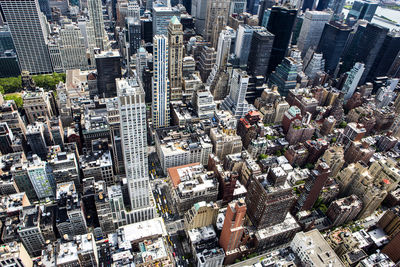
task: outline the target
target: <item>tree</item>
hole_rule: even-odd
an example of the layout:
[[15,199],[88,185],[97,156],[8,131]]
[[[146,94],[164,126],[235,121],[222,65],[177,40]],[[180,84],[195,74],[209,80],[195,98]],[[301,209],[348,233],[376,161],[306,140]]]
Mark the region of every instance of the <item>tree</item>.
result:
[[339,128],[345,128],[347,126],[347,122],[343,121],[339,124]]
[[23,100],[21,96],[19,95],[21,94],[9,94],[4,96],[4,100],[14,100],[18,108],[22,108],[23,106]]
[[310,170],[314,169],[314,165],[312,163],[308,163],[305,165],[305,169],[306,168]]
[[336,142],[337,140],[337,138],[335,137],[333,137],[330,142],[332,144]]
[[282,152],[279,150],[277,150],[275,154],[275,155],[279,157],[282,156]]
[[260,160],[265,159],[269,156],[265,154],[260,154],[259,157]]
[[19,77],[15,77],[1,78],[0,81],[0,85],[2,89],[0,89],[2,94],[13,93],[19,91],[22,89],[22,85],[21,76],[17,76]]

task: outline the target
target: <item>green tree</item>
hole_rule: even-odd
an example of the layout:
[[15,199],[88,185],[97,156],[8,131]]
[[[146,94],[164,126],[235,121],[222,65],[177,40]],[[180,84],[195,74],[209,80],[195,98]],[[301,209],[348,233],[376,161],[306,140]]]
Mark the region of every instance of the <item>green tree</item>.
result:
[[280,156],[282,156],[282,152],[279,150],[277,150],[275,154],[275,155],[279,157]]
[[265,159],[269,156],[265,154],[260,154],[259,157],[260,160]]
[[4,96],[4,100],[14,100],[18,108],[22,108],[23,106],[23,101],[22,97],[18,94],[9,94]]
[[9,93],[13,93],[21,90],[22,88],[22,83],[21,78],[19,75],[18,77],[14,77],[2,78],[0,79],[1,93],[5,94]]
[[333,137],[330,142],[332,144],[336,142],[337,140],[337,138],[335,137]]
[[343,121],[339,124],[340,129],[341,128],[345,128],[347,126],[347,122]]
[[308,163],[305,165],[305,169],[306,168],[310,170],[314,169],[314,165],[312,163]]

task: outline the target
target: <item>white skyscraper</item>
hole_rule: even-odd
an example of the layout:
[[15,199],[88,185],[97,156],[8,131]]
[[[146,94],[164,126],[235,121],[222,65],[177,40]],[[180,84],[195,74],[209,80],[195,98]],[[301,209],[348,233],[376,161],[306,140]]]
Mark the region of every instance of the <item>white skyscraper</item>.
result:
[[40,11],[38,1],[32,0],[23,0],[19,1],[11,0],[1,0],[0,3],[2,11],[9,26],[13,41],[15,46],[19,61],[21,70],[28,70],[31,74],[50,73],[53,71],[47,44],[47,34],[45,18]]
[[329,22],[331,15],[330,13],[321,11],[307,11],[305,14],[304,19],[298,39],[297,44],[298,48],[302,53],[303,58],[311,46],[317,46],[321,37],[325,24]]
[[128,182],[128,188],[132,211],[130,214],[132,217],[131,222],[136,222],[150,219],[154,217],[154,210],[149,192],[148,164],[147,145],[146,107],[145,102],[145,93],[141,85],[135,77],[130,79],[116,79],[116,84],[118,97],[118,105],[120,116],[120,124],[122,144],[126,175]]
[[60,48],[63,66],[64,70],[77,69],[85,70],[88,69],[88,61],[86,52],[85,41],[84,37],[82,35],[81,31],[77,25],[73,24],[66,24],[60,31]]
[[238,69],[233,69],[230,81],[230,91],[228,96],[224,100],[221,107],[223,109],[231,111],[232,115],[238,119],[242,118],[249,110],[249,105],[245,99],[246,94],[249,82],[249,77],[245,71]]
[[170,123],[170,98],[168,72],[168,38],[164,35],[155,35],[153,38],[153,83],[152,106],[152,122],[155,129],[164,127],[168,127]]
[[102,50],[107,50],[108,42],[108,38],[105,31],[103,15],[102,8],[102,1],[100,0],[88,0],[88,3],[89,17],[94,29],[94,34],[96,46]]
[[344,99],[345,100],[346,100],[350,99],[352,95],[353,95],[362,76],[365,69],[364,64],[357,62],[349,72],[347,72],[347,77],[345,82],[342,88],[342,92],[345,94]]

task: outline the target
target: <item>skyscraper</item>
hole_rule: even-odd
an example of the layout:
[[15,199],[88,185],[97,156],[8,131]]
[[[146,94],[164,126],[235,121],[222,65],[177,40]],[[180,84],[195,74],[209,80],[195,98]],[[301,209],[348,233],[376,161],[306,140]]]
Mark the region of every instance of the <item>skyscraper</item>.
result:
[[319,41],[325,25],[330,20],[331,14],[327,12],[319,11],[306,11],[304,19],[299,36],[297,42],[298,49],[302,52],[303,57],[307,52],[309,48],[317,45]]
[[271,55],[271,50],[273,45],[274,39],[274,35],[269,32],[265,29],[254,32],[252,36],[251,46],[248,58],[248,62],[247,64],[249,73],[254,76],[260,75],[266,77],[269,63]]
[[372,19],[375,13],[378,6],[378,2],[370,1],[357,0],[355,1],[354,1],[353,5],[347,16],[346,23],[349,24],[350,20],[352,20],[356,21],[360,19],[366,20],[370,22]]
[[253,34],[254,30],[253,27],[246,24],[241,24],[238,29],[237,32],[237,37],[235,47],[235,54],[239,61],[239,65],[242,66],[242,65],[246,65],[249,57],[252,39]]
[[47,34],[45,26],[45,19],[40,11],[38,1],[32,0],[24,0],[20,1],[8,0],[1,0],[0,3],[2,11],[10,29],[12,37],[18,57],[21,70],[26,70],[33,74],[50,73],[53,71],[49,53],[47,46]]
[[242,118],[249,110],[249,105],[245,99],[246,94],[249,82],[249,77],[246,72],[239,69],[234,69],[231,76],[230,83],[230,91],[228,96],[224,100],[220,108],[231,111],[232,115],[238,119]]
[[153,18],[153,36],[158,35],[167,35],[168,33],[168,27],[172,17],[177,16],[175,17],[180,18],[180,14],[178,9],[165,6],[153,6],[153,12],[152,10]]
[[351,28],[344,24],[341,24],[337,22],[329,22],[331,23],[326,23],[321,36],[316,52],[322,53],[325,60],[325,70],[327,73],[332,75],[335,71],[340,60],[340,58],[343,52],[349,35],[351,31]]
[[294,58],[290,57],[285,57],[282,62],[270,76],[268,80],[268,86],[270,87],[274,85],[278,86],[278,90],[281,95],[286,96],[290,89],[294,89],[296,86],[296,80],[298,72],[298,68],[301,63],[297,62]]
[[102,97],[113,97],[117,95],[116,91],[116,87],[115,80],[116,79],[121,77],[121,56],[118,50],[113,50],[109,51],[103,51],[102,53],[95,55],[96,64],[97,70],[97,83],[98,95]]
[[145,94],[143,88],[135,77],[130,79],[116,79],[118,99],[118,107],[120,115],[120,127],[121,131],[122,147],[124,158],[126,176],[128,181],[128,188],[132,211],[134,215],[133,221],[140,221],[150,219],[154,217],[154,210],[151,204],[149,192],[148,164],[147,147],[147,126],[146,113]]
[[349,48],[343,56],[343,65],[342,72],[350,70],[356,62],[363,62],[365,65],[365,70],[360,80],[360,85],[366,82],[369,73],[386,38],[387,32],[388,34],[388,29],[378,25],[371,23],[367,23],[366,27],[359,25],[354,35],[349,44]]
[[170,124],[170,93],[169,89],[170,87],[170,83],[168,77],[168,40],[166,36],[162,35],[155,35],[153,39],[153,56],[154,60],[153,65],[153,76],[152,113],[152,118],[153,128],[158,129],[156,128],[168,127]]
[[247,209],[245,204],[244,199],[238,199],[240,200],[229,203],[227,209],[225,218],[219,242],[221,247],[223,248],[225,252],[231,251],[239,247],[241,239],[244,229],[243,225],[246,214]]
[[169,66],[168,68],[169,72],[169,76],[171,91],[171,100],[178,100],[182,99],[182,73],[183,51],[183,28],[181,24],[176,16],[173,16],[169,24],[168,31],[168,47],[169,51],[168,55],[169,57],[168,62]]
[[242,14],[246,9],[246,0],[231,0],[230,6],[229,15],[234,14]]
[[223,28],[227,25],[230,5],[230,0],[215,0],[213,1],[209,0],[207,4],[207,8],[205,26],[205,30],[204,35],[207,40],[210,41],[213,47],[216,48],[218,40],[219,34]]
[[199,34],[203,35],[204,34],[205,26],[205,22],[207,10],[207,5],[208,0],[192,0],[191,8],[192,12],[190,13],[195,19],[195,25],[196,33]]
[[88,7],[90,22],[91,20],[94,30],[94,34],[96,47],[100,48],[102,50],[106,50],[108,46],[108,39],[105,30],[104,26],[104,22],[102,8],[102,1],[100,0],[87,0],[88,2]]
[[294,23],[296,19],[297,13],[297,9],[293,9],[281,6],[272,7],[270,16],[268,21],[267,30],[275,36],[271,52],[267,73],[270,74],[281,62],[285,56],[287,51]]
[[344,95],[344,99],[347,100],[351,98],[351,97],[354,93],[365,70],[364,64],[357,62],[351,70],[347,73],[347,77],[345,82],[342,88],[342,92],[346,95]]
[[140,46],[141,42],[141,25],[139,19],[136,19],[132,17],[127,17],[126,20],[126,30],[127,28],[126,35],[126,40],[129,44],[129,55],[131,55],[136,54],[136,53]]

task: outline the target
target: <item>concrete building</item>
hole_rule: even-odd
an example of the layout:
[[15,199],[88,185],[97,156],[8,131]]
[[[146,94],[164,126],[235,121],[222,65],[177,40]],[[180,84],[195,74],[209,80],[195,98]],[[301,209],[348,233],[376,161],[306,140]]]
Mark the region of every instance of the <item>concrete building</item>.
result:
[[134,79],[122,80],[117,80],[118,102],[120,118],[120,127],[121,131],[122,147],[124,158],[126,175],[128,182],[128,187],[132,210],[135,214],[135,221],[139,221],[151,219],[155,216],[155,211],[151,201],[148,172],[147,140],[146,108],[144,91],[138,80]]
[[218,0],[214,1],[207,1],[207,8],[205,22],[205,30],[204,35],[207,41],[211,42],[211,44],[215,49],[217,46],[218,38],[219,34],[222,30],[227,24],[228,20],[230,5],[230,0]]
[[103,17],[102,4],[101,0],[88,0],[87,2],[89,14],[90,21],[93,26],[94,31],[94,35],[96,47],[100,49],[101,50],[107,50],[109,45],[108,44],[108,38],[105,30],[104,21]]
[[3,253],[0,253],[0,265],[6,266],[7,265],[11,265],[17,267],[31,267],[33,266],[33,262],[27,251],[22,243],[18,243],[15,241],[13,242],[5,245],[5,249]]
[[296,234],[294,238],[291,242],[290,246],[293,251],[300,259],[301,263],[305,265],[316,266],[321,266],[329,264],[329,265],[337,267],[344,267],[344,265],[336,254],[326,241],[319,231],[315,229],[308,232],[300,232]]
[[182,100],[182,78],[183,76],[182,71],[183,51],[184,47],[183,42],[183,28],[181,23],[175,15],[171,20],[168,27],[168,50],[169,48],[168,57],[169,57],[168,62],[169,77],[171,92],[171,100]]
[[48,92],[44,92],[43,88],[38,88],[33,91],[25,91],[22,96],[23,102],[23,107],[25,111],[27,118],[30,123],[34,123],[39,119],[44,119],[53,117],[54,113],[51,106],[51,96]]
[[157,154],[161,164],[164,173],[166,174],[168,168],[199,162],[204,165],[207,165],[208,157],[212,152],[212,144],[210,139],[207,134],[191,133],[185,129],[181,129],[178,127],[171,127],[157,130],[155,140]]
[[168,70],[169,63],[168,62],[169,57],[168,54],[168,40],[166,36],[160,35],[155,35],[153,39],[153,52],[154,60],[153,81],[152,104],[152,123],[154,129],[166,127],[170,125],[170,82],[167,75],[169,73]]
[[170,191],[172,199],[179,214],[183,214],[188,210],[196,203],[203,201],[209,202],[217,200],[218,192],[218,182],[213,172],[207,172],[203,165],[197,163],[194,163],[181,166],[168,168],[168,178],[170,185]]
[[357,62],[349,72],[347,72],[347,77],[342,88],[342,92],[345,94],[344,99],[347,100],[351,98],[351,97],[354,93],[357,87],[364,72],[365,68],[364,69],[364,64],[362,63]]
[[168,26],[171,20],[174,16],[179,20],[180,18],[180,13],[178,9],[174,7],[171,8],[171,7],[159,5],[153,5],[152,11],[153,17],[152,23],[153,27],[153,36],[160,35],[162,35],[167,36],[168,32]]
[[[212,95],[210,91],[206,89],[203,89],[199,86],[195,86],[198,88],[193,88],[193,97],[191,98],[191,102],[194,109],[199,119],[211,119],[214,115],[214,113],[216,109],[216,104]],[[201,85],[201,80],[199,79],[197,75],[196,76],[199,85],[200,83]],[[186,86],[186,84],[184,81],[184,85]]]
[[249,77],[246,72],[238,69],[233,69],[230,81],[230,89],[229,94],[224,100],[221,106],[221,108],[225,110],[229,110],[235,118],[239,119],[243,117],[249,110],[249,105],[245,99],[246,94],[249,83]]
[[219,207],[216,203],[211,202],[207,203],[206,201],[200,201],[202,202],[195,203],[192,208],[187,211],[184,216],[185,232],[195,228],[200,228],[206,226],[213,225],[216,223]]
[[115,180],[113,169],[113,164],[111,155],[110,151],[106,150],[107,151],[97,151],[93,152],[80,156],[80,167],[83,174],[83,178],[88,178],[93,177],[96,181],[103,180],[109,185],[114,184]]
[[355,194],[350,196],[336,200],[330,204],[328,209],[326,212],[327,217],[331,220],[333,226],[337,226],[342,225],[355,219],[362,208],[362,203]]
[[326,23],[328,23],[331,17],[330,13],[322,11],[306,11],[299,36],[297,42],[298,49],[301,51],[303,58],[310,47],[311,48],[316,47],[319,42],[324,28]]
[[221,123],[217,128],[212,128],[210,131],[210,136],[213,146],[213,151],[216,156],[221,159],[225,159],[225,156],[229,154],[233,154],[241,152],[242,148],[242,141],[240,136],[236,134],[236,122],[233,128],[228,124]]
[[0,3],[2,9],[3,15],[7,21],[19,60],[20,69],[28,71],[33,74],[53,73],[53,70],[47,45],[48,30],[46,28],[46,19],[42,13],[41,13],[38,1],[28,0],[17,2],[10,0],[2,0]]

